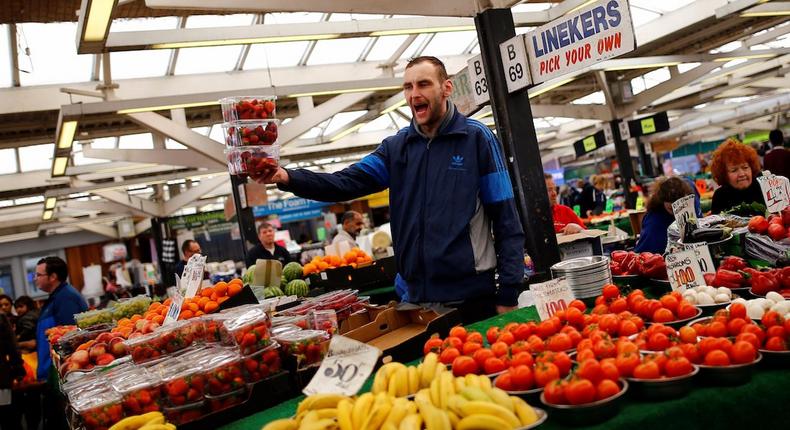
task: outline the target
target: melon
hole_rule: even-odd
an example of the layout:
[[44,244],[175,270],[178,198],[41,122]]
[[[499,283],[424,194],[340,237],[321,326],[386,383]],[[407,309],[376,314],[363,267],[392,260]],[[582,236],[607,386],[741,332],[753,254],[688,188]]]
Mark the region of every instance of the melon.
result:
[[264,294],[264,298],[268,298],[281,296],[285,295],[282,290],[278,287],[267,287],[263,289]]
[[282,272],[283,282],[288,283],[294,280],[302,279],[303,275],[303,267],[299,263],[295,262],[290,262],[283,268]]
[[306,282],[300,279],[290,281],[285,288],[285,295],[295,295],[298,297],[303,297],[307,295],[309,291],[309,288]]

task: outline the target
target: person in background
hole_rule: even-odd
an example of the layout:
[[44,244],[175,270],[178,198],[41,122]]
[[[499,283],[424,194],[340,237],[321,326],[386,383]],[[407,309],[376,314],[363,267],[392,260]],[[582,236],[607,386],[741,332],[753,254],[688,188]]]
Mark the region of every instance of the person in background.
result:
[[[15,327],[16,338],[22,357],[31,367],[26,371],[34,373],[37,363],[35,352],[36,329],[39,312],[35,301],[28,296],[21,296],[15,301],[14,306],[18,317]],[[15,412],[23,416],[28,429],[37,429],[41,414],[41,387],[36,384],[21,386],[14,390],[13,401]]]
[[756,178],[761,172],[758,154],[754,149],[733,139],[728,139],[714,151],[711,168],[713,179],[720,186],[714,192],[712,199],[711,214],[717,214],[743,203],[749,204],[755,202],[765,204],[761,190]]
[[585,184],[581,194],[580,204],[582,216],[587,217],[600,214],[604,211],[606,204],[606,196],[604,192],[606,184],[606,178],[602,175],[593,175],[590,180],[591,183]]
[[183,255],[183,259],[177,263],[175,269],[175,273],[180,277],[181,277],[188,261],[194,254],[202,254],[201,248],[198,242],[194,240],[190,239],[183,242],[181,248]]
[[[31,341],[35,342],[36,336],[36,328],[39,315],[39,311],[34,300],[28,296],[21,296],[15,301],[14,305],[17,315],[17,321],[15,327],[15,332],[18,343]],[[35,350],[35,343],[33,343],[33,348],[25,348],[20,346],[24,353]]]
[[765,154],[763,162],[763,168],[769,171],[773,174],[790,178],[790,141],[785,141],[782,131],[776,128],[769,133],[769,139],[773,148]]
[[12,403],[12,389],[15,383],[22,380],[25,375],[25,371],[23,362],[17,346],[11,323],[5,313],[0,313],[0,429],[4,430],[9,429],[15,429],[19,428],[18,418],[19,414],[13,410]]
[[338,228],[338,232],[332,240],[332,244],[343,242],[350,242],[352,247],[357,247],[356,238],[360,233],[364,225],[362,216],[359,212],[353,211],[346,211],[342,217],[342,225]]
[[13,306],[13,300],[9,295],[2,294],[0,297],[0,313],[6,314],[13,323],[13,316],[12,312]]
[[653,186],[653,192],[646,204],[646,213],[642,221],[641,233],[635,248],[636,252],[664,253],[667,246],[667,231],[669,227],[675,220],[672,208],[672,203],[681,198],[695,193],[687,181],[679,177],[660,178]]
[[572,209],[567,206],[558,203],[557,198],[557,188],[550,174],[546,173],[544,175],[553,217],[555,233],[572,234],[577,233],[585,229],[583,221],[575,214]]
[[291,260],[289,252],[283,247],[275,243],[274,238],[275,234],[275,230],[273,226],[266,222],[262,222],[258,228],[258,235],[259,243],[248,251],[247,256],[246,264],[248,268],[253,267],[258,259],[266,259],[279,260],[284,267]]

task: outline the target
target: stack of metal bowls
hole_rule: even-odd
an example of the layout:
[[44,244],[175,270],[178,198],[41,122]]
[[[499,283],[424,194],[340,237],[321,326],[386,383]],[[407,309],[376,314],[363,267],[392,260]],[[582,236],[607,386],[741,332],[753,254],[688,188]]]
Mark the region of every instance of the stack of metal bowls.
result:
[[612,282],[612,277],[609,264],[609,258],[605,256],[590,256],[577,258],[566,260],[556,264],[551,267],[553,278],[564,277],[568,283],[576,299],[582,299],[595,297],[601,294],[603,286]]

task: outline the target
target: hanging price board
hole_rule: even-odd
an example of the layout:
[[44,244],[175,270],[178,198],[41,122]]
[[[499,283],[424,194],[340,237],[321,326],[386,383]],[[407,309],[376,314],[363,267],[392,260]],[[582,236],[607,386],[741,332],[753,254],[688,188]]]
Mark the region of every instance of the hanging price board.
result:
[[303,394],[308,395],[323,393],[336,393],[351,396],[357,393],[372,372],[381,353],[379,349],[343,336],[336,335],[331,339],[329,349],[317,372],[308,385],[303,390]]
[[696,219],[696,213],[694,203],[695,199],[695,195],[689,195],[679,199],[672,203],[673,212],[679,229],[681,242],[685,236],[686,227],[690,219]]
[[699,242],[701,243],[696,243],[684,245],[684,250],[692,250],[694,251],[700,267],[701,271],[703,274],[716,272],[716,268],[713,262],[708,244],[705,242]]
[[575,298],[565,278],[558,278],[542,283],[530,285],[530,290],[534,295],[536,307],[541,321],[547,320],[559,310],[566,310],[568,306]]
[[667,273],[673,291],[678,291],[682,292],[689,288],[697,286],[705,285],[703,274],[695,250],[687,250],[667,255],[666,258]]
[[763,171],[763,176],[756,178],[759,184],[769,213],[779,213],[789,205],[790,189],[790,181],[785,177],[771,174],[769,171]]

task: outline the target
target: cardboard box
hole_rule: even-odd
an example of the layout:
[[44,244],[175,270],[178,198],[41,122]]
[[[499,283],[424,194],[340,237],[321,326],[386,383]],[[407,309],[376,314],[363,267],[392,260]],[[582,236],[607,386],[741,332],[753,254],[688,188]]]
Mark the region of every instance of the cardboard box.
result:
[[363,310],[352,314],[347,318],[340,321],[339,333],[344,334],[368,324],[376,319],[379,314],[390,308],[387,306],[382,306],[366,305]]
[[377,260],[369,264],[355,268],[349,266],[345,266],[326,270],[317,274],[313,274],[309,276],[311,290],[312,288],[320,288],[324,292],[340,289],[345,289],[350,288],[359,290],[361,294],[365,291],[394,285],[394,280],[397,272],[395,268],[395,257],[385,258],[386,259]]
[[392,302],[388,308],[380,312],[372,322],[343,334],[346,336],[378,348],[383,352],[381,360],[386,361],[393,360],[403,362],[408,362],[421,357],[424,343],[432,334],[438,334],[443,337],[448,335],[450,328],[460,323],[460,315],[456,309],[445,308],[440,312],[407,303],[396,304]]

